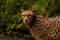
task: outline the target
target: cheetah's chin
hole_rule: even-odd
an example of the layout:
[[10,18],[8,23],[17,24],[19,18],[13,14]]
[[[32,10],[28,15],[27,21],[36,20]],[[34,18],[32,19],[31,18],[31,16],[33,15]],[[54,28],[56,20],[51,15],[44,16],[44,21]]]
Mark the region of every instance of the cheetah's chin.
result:
[[29,22],[22,21],[26,24],[29,24],[31,22],[27,21]]

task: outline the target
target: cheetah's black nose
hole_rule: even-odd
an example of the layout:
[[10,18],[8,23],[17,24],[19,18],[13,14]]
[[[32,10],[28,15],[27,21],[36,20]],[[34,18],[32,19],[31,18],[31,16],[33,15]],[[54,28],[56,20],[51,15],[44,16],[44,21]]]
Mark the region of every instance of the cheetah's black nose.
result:
[[24,21],[27,23],[27,20]]

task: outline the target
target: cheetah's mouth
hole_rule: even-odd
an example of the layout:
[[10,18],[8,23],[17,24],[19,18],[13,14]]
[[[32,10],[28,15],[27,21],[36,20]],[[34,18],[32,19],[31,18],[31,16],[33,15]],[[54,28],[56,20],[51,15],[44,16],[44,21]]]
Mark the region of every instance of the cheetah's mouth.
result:
[[22,21],[26,24],[31,24],[33,19],[32,16],[31,18],[26,21],[28,22],[25,22],[25,20]]
[[27,23],[24,19],[23,22],[26,24],[30,24],[31,23],[31,19],[29,20],[27,20]]

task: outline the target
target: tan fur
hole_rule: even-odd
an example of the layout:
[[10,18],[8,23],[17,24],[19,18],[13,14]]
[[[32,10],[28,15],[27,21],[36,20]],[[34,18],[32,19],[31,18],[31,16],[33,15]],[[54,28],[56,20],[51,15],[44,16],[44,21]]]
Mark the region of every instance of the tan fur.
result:
[[[45,17],[41,15],[35,15],[35,13],[32,10],[25,10],[22,12],[22,18],[23,18],[23,21],[28,20],[28,21],[31,21],[31,23],[29,22],[28,23],[25,23],[27,28],[29,29],[31,34],[34,37],[34,39],[36,39],[36,40],[60,40],[60,16],[54,17],[53,18]],[[28,14],[30,14],[31,16],[28,17]],[[23,17],[23,15],[27,15]],[[33,15],[35,18],[33,19]],[[32,19],[33,19],[33,20]],[[29,24],[30,23],[30,24]]]

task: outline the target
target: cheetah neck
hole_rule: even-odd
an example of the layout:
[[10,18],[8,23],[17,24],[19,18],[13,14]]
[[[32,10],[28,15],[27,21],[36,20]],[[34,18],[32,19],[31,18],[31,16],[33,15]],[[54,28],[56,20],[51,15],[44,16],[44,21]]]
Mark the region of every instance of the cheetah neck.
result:
[[34,25],[36,20],[36,16],[33,16],[31,23],[30,22],[29,26]]
[[[42,25],[41,22],[44,23],[44,19],[43,21],[44,17],[41,15],[36,15],[34,16],[33,17],[33,18],[30,24],[26,24],[27,28],[30,29],[33,27],[34,27],[35,24],[36,27]],[[39,25],[36,25],[37,24]]]

